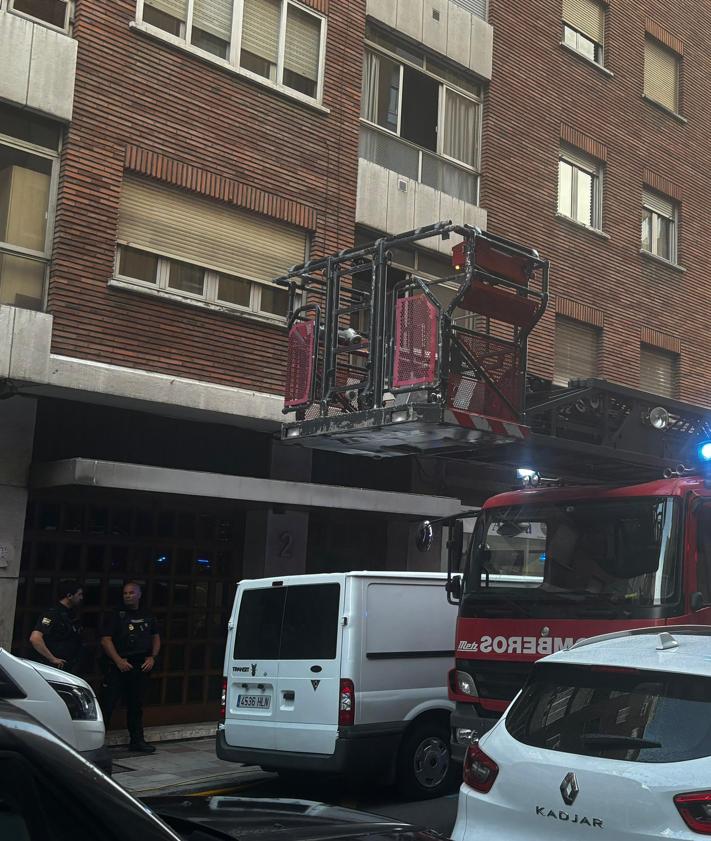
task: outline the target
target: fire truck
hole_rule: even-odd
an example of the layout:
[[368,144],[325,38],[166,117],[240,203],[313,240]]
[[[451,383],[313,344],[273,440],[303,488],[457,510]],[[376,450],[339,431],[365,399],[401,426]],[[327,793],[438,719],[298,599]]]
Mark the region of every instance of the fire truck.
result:
[[[527,339],[545,311],[549,293],[549,264],[537,251],[472,227],[442,222],[297,266],[278,281],[290,289],[288,365],[284,409],[293,416],[282,426],[282,439],[309,447],[386,458],[414,456],[463,460],[473,468],[488,464],[521,476],[524,486],[488,499],[479,512],[465,552],[461,520],[439,521],[449,530],[447,598],[459,604],[453,667],[449,674],[449,693],[456,706],[451,718],[452,755],[461,760],[470,740],[489,729],[523,685],[534,660],[589,636],[649,625],[711,624],[711,481],[701,466],[711,460],[711,417],[706,409],[592,378],[557,387],[527,373]],[[432,243],[451,252],[451,275],[433,281],[392,267],[397,250]],[[434,522],[423,524],[417,538],[423,549],[431,545]]]

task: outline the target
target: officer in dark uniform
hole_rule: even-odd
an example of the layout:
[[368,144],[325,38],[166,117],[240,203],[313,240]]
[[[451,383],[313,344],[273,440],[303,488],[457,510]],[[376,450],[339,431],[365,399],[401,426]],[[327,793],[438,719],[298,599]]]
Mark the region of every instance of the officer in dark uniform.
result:
[[147,680],[160,649],[160,639],[155,618],[147,611],[140,608],[141,588],[137,582],[129,581],[123,587],[123,607],[107,617],[102,630],[101,645],[108,661],[104,679],[101,688],[101,705],[106,727],[108,729],[113,711],[119,699],[123,699],[126,709],[131,750],[152,754],[156,749],[145,742],[143,730],[143,697]]
[[29,641],[41,660],[55,667],[77,674],[81,666],[82,644],[82,625],[75,612],[83,600],[83,588],[77,581],[60,581],[60,591],[62,595],[57,605],[42,614],[30,636]]

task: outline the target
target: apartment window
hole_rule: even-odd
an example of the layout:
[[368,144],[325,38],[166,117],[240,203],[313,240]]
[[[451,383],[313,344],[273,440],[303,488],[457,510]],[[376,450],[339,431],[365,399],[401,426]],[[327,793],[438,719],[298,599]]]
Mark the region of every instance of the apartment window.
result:
[[140,21],[247,73],[276,86],[311,99],[319,99],[324,48],[325,19],[320,15],[290,0],[139,0],[137,16]]
[[678,55],[672,51],[664,47],[655,40],[647,37],[645,44],[644,84],[644,94],[651,99],[676,113],[679,109],[679,74],[680,64]]
[[643,208],[641,230],[641,244],[643,250],[670,261],[676,262],[676,230],[677,208],[673,202],[657,193],[646,190],[643,193]]
[[46,271],[49,261],[60,135],[59,126],[5,106],[0,106],[0,303],[31,309],[41,309],[44,304]]
[[373,45],[365,49],[361,104],[361,119],[381,132],[364,125],[361,134],[361,157],[473,204],[477,203],[481,106],[481,89],[474,80],[424,56],[416,54],[378,33],[369,31],[368,36]]
[[286,291],[273,285],[272,280],[293,265],[305,261],[306,236],[301,230],[159,184],[129,177],[124,180],[119,210],[118,242],[114,283],[196,302],[282,319],[287,315],[288,296]]
[[643,391],[671,398],[676,398],[678,394],[678,355],[655,347],[642,344],[640,350],[640,387]]
[[554,384],[567,387],[569,380],[595,378],[598,374],[598,366],[600,343],[600,331],[597,327],[558,315],[555,324],[555,341]]
[[563,26],[563,42],[574,50],[590,60],[603,65],[604,11],[602,5],[594,0],[563,0],[562,10]]
[[561,151],[559,160],[558,207],[559,213],[589,227],[601,228],[601,173],[599,165],[595,160],[573,149],[567,148]]
[[37,20],[62,30],[67,30],[69,23],[69,15],[70,5],[69,0],[9,0],[9,9]]

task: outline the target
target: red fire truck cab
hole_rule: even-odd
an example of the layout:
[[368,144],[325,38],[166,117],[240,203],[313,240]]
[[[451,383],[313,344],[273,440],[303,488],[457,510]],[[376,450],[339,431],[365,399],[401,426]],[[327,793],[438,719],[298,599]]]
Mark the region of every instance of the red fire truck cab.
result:
[[455,666],[450,673],[450,698],[457,703],[451,720],[453,756],[462,760],[468,741],[489,729],[521,688],[534,660],[589,636],[650,625],[711,624],[711,485],[699,476],[678,476],[631,486],[531,488],[498,495],[485,502],[472,533],[461,577],[449,585],[460,601],[456,638]]

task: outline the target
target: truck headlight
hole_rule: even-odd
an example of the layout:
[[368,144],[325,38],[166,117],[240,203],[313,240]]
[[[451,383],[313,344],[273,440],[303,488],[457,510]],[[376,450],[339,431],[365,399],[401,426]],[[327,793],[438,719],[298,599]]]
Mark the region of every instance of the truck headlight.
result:
[[50,685],[54,689],[66,705],[72,720],[98,720],[98,711],[95,697],[92,691],[84,687],[51,682]]
[[455,684],[457,691],[463,694],[473,696],[477,696],[478,694],[474,680],[471,675],[466,672],[459,670],[457,670],[455,674]]

